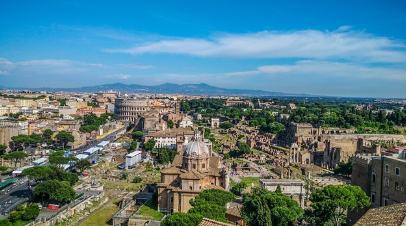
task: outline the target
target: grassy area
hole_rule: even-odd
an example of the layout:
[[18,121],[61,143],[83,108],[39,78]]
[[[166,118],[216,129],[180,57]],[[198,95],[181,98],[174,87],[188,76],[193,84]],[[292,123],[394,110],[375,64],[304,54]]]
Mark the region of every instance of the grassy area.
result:
[[273,146],[274,148],[279,149],[285,152],[285,153],[290,151],[290,150],[284,147],[278,146]]
[[255,154],[267,154],[263,152],[255,149],[251,149],[251,151]]
[[226,160],[231,163],[235,163],[239,164],[240,163],[246,163],[246,161],[238,159],[233,159],[235,160],[231,159]]
[[104,188],[107,189],[116,189],[117,187],[122,190],[131,191],[133,191],[140,190],[142,187],[143,186],[138,183],[139,184],[135,184],[124,180],[123,181],[107,182],[104,183]]
[[15,222],[11,225],[16,226],[23,226],[31,222],[32,221],[27,221],[19,220]]
[[264,178],[254,177],[242,177],[242,179],[241,177],[242,181],[249,185],[252,185],[250,184],[254,183],[254,186],[258,187],[260,186],[259,184],[259,180]]
[[97,225],[104,226],[111,225],[109,222],[113,215],[120,210],[120,209],[117,204],[119,201],[119,199],[116,199],[109,203],[101,209],[101,210],[91,217],[84,222],[83,221],[82,225],[91,226],[99,226]]
[[157,206],[156,205],[152,205],[152,201],[150,199],[145,205],[140,208],[140,210],[136,213],[138,214],[146,216],[150,216],[155,220],[160,220],[164,215],[164,214],[156,210],[157,208]]

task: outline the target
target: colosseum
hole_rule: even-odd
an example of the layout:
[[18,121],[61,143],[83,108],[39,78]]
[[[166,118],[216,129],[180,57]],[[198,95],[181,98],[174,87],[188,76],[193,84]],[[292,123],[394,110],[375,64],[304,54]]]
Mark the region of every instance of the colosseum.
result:
[[115,111],[114,109],[115,114],[119,120],[134,122],[135,122],[138,117],[143,114],[149,110],[147,99],[133,99],[119,98],[115,100]]

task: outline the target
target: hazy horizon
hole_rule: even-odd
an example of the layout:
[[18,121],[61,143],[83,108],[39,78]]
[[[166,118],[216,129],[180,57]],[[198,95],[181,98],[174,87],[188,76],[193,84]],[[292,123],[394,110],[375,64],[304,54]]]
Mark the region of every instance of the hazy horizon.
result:
[[195,84],[204,83],[221,88],[258,90],[326,96],[406,98],[406,30],[406,3],[402,1],[385,2],[377,1],[331,1],[301,2],[291,1],[279,2],[255,1],[248,4],[232,1],[207,1],[203,2],[173,1],[139,2],[111,1],[1,1],[0,9],[0,86],[10,87],[37,88],[45,87],[72,88],[117,83],[147,85],[158,85],[166,83],[185,84]]

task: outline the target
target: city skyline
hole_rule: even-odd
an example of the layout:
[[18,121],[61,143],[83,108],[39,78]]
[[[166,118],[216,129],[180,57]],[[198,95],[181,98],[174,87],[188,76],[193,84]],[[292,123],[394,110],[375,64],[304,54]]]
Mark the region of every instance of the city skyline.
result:
[[406,3],[397,0],[387,3],[376,1],[346,1],[316,2],[312,4],[301,2],[274,2],[256,1],[245,4],[231,1],[194,3],[183,1],[159,1],[154,3],[93,1],[85,2],[63,1],[42,1],[33,3],[29,1],[9,2],[2,1],[0,8],[0,85],[8,87],[59,87],[64,88],[90,86],[120,82],[126,84],[157,85],[165,83],[187,84],[204,83],[219,87],[241,89],[258,89],[266,91],[334,96],[379,97],[405,98],[406,72],[406,34],[404,30],[406,23]]

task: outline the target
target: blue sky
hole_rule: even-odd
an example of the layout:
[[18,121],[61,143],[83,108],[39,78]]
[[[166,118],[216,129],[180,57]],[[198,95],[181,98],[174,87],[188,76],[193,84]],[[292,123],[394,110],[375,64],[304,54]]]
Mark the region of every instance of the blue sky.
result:
[[17,87],[79,87],[119,82],[129,84],[154,85],[165,83],[203,83],[226,88],[258,89],[281,92],[344,96],[375,97],[393,97],[406,98],[406,2],[402,0],[384,1],[192,1],[71,1],[5,1],[0,1],[0,86]]

